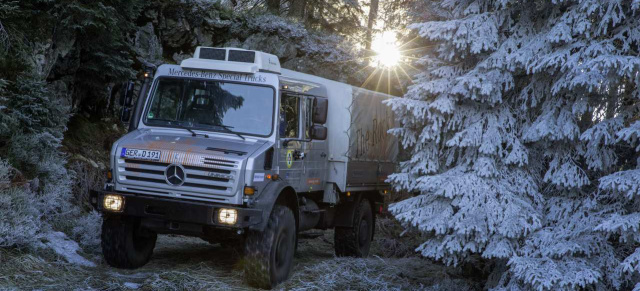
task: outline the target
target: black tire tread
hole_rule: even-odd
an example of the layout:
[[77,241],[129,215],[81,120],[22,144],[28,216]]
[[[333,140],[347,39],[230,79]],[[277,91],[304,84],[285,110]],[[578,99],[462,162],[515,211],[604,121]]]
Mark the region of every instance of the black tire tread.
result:
[[[363,254],[359,247],[358,235],[359,233],[359,223],[361,212],[367,209],[371,210],[368,200],[362,199],[354,212],[353,227],[335,227],[334,234],[334,247],[336,256],[341,257],[365,257],[369,254]],[[372,214],[372,223],[374,218]]]
[[[293,226],[295,229],[295,219],[291,209],[283,205],[275,204],[264,232],[254,231],[249,231],[246,237],[244,255],[245,253],[244,270],[245,280],[251,286],[264,289],[271,289],[287,278],[272,283],[270,271],[268,266],[271,254],[271,243],[276,232],[280,222],[288,220],[293,221]],[[290,276],[290,270],[289,272],[286,277]]]
[[125,218],[123,219],[109,218],[105,218],[103,222],[101,237],[101,244],[103,256],[105,260],[109,265],[117,268],[130,269],[138,268],[144,265],[149,261],[155,246],[156,236],[155,234],[149,239],[152,240],[146,250],[135,259],[131,252],[135,251],[131,245],[127,243],[128,237],[133,230],[134,226],[134,220]]

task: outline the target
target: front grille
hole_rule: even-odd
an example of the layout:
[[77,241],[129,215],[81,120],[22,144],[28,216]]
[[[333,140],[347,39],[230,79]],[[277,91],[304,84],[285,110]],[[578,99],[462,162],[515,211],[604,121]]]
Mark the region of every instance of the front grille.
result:
[[[223,157],[209,156],[204,156],[193,154],[173,154],[176,160],[171,160],[164,152],[159,162],[152,161],[118,158],[117,178],[124,190],[137,193],[207,201],[220,201],[226,199],[235,194],[237,186],[237,181],[241,166],[241,160],[237,161]],[[179,186],[169,184],[166,179],[165,171],[170,164],[181,165],[185,171],[185,178],[183,184]]]
[[204,158],[203,164],[206,165],[216,166],[224,168],[234,168],[235,166],[235,162],[231,162],[224,160],[213,158]]

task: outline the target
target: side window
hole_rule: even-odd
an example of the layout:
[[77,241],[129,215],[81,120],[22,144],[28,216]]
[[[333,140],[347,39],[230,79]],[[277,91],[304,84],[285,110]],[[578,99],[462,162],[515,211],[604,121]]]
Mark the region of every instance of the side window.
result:
[[154,119],[177,120],[178,106],[179,101],[181,94],[181,87],[179,82],[164,81],[160,83],[153,98],[152,104],[151,108],[155,109],[149,112],[147,116],[148,119]]
[[304,138],[309,140],[310,136],[309,129],[312,124],[312,117],[313,97],[307,97],[303,99],[302,109],[304,121]]
[[287,95],[282,95],[280,107],[280,115],[279,117],[280,125],[279,129],[281,137],[290,138],[298,138],[299,130],[299,118],[300,98],[295,96]]

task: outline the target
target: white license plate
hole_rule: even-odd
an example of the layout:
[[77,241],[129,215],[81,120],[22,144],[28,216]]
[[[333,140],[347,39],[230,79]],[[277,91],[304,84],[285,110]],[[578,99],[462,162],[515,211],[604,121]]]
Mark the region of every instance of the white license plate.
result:
[[160,151],[154,150],[133,149],[129,148],[122,148],[121,155],[122,158],[126,158],[139,159],[157,161],[160,159]]

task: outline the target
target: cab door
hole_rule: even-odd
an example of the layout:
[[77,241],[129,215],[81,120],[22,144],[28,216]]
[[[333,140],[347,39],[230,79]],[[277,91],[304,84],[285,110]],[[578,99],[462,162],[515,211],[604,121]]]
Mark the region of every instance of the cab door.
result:
[[303,132],[303,123],[301,118],[301,96],[284,92],[281,97],[278,120],[278,128],[279,144],[278,153],[279,157],[278,162],[280,177],[290,185],[297,191],[302,191],[303,184],[300,182],[303,180],[304,164],[303,144],[300,140]]
[[324,189],[326,178],[328,161],[327,144],[326,140],[310,140],[310,128],[313,124],[312,119],[313,102],[315,98],[319,98],[321,97],[309,96],[304,96],[301,100],[301,106],[303,126],[303,139],[309,140],[302,145],[302,152],[304,157],[303,164],[303,178],[301,182],[304,191],[320,191]]

